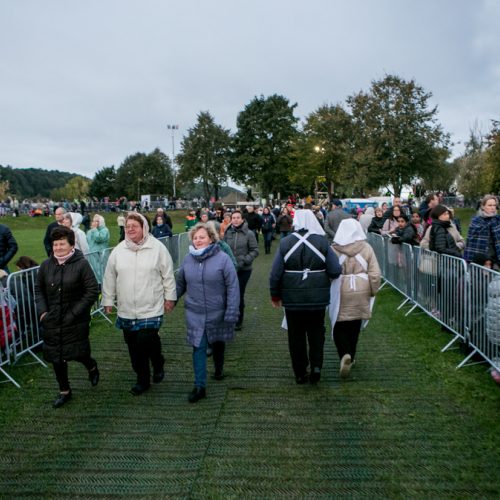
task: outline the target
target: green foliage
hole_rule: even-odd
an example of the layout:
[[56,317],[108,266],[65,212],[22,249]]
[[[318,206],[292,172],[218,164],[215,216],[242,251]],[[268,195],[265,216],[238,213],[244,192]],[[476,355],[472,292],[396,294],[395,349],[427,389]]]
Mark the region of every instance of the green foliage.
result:
[[237,130],[233,142],[233,155],[230,174],[233,179],[242,183],[259,185],[264,194],[286,192],[290,186],[289,173],[294,161],[293,149],[298,133],[296,126],[298,119],[293,114],[297,104],[292,104],[284,97],[276,94],[266,98],[262,96],[254,98],[237,117]]
[[49,198],[52,191],[57,188],[62,187],[72,178],[76,176],[76,174],[54,170],[49,171],[44,169],[34,168],[20,169],[9,166],[4,167],[0,165],[0,181],[9,181],[9,193],[14,196],[20,199],[31,198]]
[[89,189],[89,196],[101,199],[105,197],[110,197],[110,199],[116,198],[116,171],[114,166],[109,167],[104,167],[95,174]]
[[368,185],[393,186],[394,194],[399,195],[404,185],[409,185],[418,178],[431,174],[447,153],[449,138],[442,130],[437,121],[437,108],[430,108],[428,103],[433,94],[427,92],[413,80],[407,82],[398,76],[387,75],[383,80],[373,81],[369,93],[361,92],[348,97],[347,102],[351,109],[354,126],[354,138],[355,146],[354,163],[357,175],[363,177]]
[[91,182],[89,179],[81,176],[77,176],[72,178],[67,182],[65,186],[56,189],[51,192],[51,198],[54,200],[61,200],[65,199],[70,200],[77,200],[86,199],[88,195]]
[[307,117],[304,125],[302,134],[296,142],[297,161],[291,174],[291,179],[303,186],[306,192],[312,192],[311,181],[320,179],[327,185],[329,194],[331,196],[331,186],[333,182],[337,191],[351,191],[356,179],[352,178],[350,167],[352,156],[352,122],[349,113],[340,105],[324,105]]
[[500,122],[495,120],[494,119],[492,129],[487,138],[488,144],[485,157],[485,163],[486,175],[489,189],[485,192],[500,193]]
[[226,182],[228,177],[228,167],[231,143],[230,132],[221,126],[216,124],[209,112],[201,112],[198,116],[196,125],[188,131],[188,135],[183,139],[181,147],[182,152],[175,158],[180,168],[178,180],[188,189],[198,182],[203,184],[204,197],[208,200],[214,195],[218,200],[222,184]]
[[117,197],[124,196],[132,200],[140,199],[141,194],[152,194],[171,195],[173,190],[173,180],[171,162],[169,158],[157,148],[151,154],[137,153],[127,157],[119,168],[116,173],[116,187],[114,193]]

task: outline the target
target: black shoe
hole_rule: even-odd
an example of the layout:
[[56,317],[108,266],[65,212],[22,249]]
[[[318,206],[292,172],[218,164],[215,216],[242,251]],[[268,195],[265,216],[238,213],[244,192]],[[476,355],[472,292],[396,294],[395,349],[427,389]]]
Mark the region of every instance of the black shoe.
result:
[[100,373],[98,368],[97,365],[97,363],[93,369],[89,371],[89,382],[90,380],[92,386],[97,386],[99,382],[100,377]]
[[296,378],[296,382],[298,385],[302,385],[307,383],[309,380],[309,376],[310,375],[306,374],[302,376],[297,376]]
[[225,377],[225,375],[223,369],[218,370],[216,369],[213,376],[214,379],[219,381],[224,379]]
[[190,394],[187,400],[191,403],[195,403],[201,399],[205,398],[206,396],[206,389],[203,387],[194,387]]
[[137,383],[137,384],[133,386],[130,390],[130,393],[137,396],[140,395],[146,391],[150,388],[150,385],[144,385]]
[[162,361],[159,367],[156,367],[160,369],[154,369],[153,376],[153,383],[157,384],[158,383],[162,382],[165,376],[164,365],[165,361],[164,357],[162,357]]
[[72,391],[71,390],[66,394],[60,393],[54,401],[53,404],[53,408],[59,408],[65,404],[65,403],[71,399],[72,395]]
[[315,367],[309,377],[309,380],[311,384],[315,384],[319,382],[321,377],[321,371],[319,367]]

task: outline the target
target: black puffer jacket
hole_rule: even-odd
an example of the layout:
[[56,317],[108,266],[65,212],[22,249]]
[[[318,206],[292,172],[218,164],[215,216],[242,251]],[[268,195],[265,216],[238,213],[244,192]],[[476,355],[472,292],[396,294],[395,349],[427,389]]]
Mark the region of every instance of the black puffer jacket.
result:
[[[326,237],[315,234],[309,236],[308,240],[325,258],[325,262],[310,248],[304,243],[293,252],[285,263],[285,257],[289,251],[298,241],[297,237],[291,234],[281,240],[279,248],[274,259],[270,277],[270,293],[272,299],[281,299],[284,307],[288,309],[308,310],[323,309],[330,303],[330,280],[339,277],[342,271],[337,257],[329,245]],[[306,268],[314,272],[303,273]],[[304,235],[306,231],[300,231],[299,234]]]
[[18,249],[18,246],[16,241],[10,230],[6,225],[0,224],[0,269],[8,268],[6,267],[10,261],[16,253]]
[[75,254],[63,265],[59,265],[55,257],[51,257],[42,263],[39,270],[35,289],[37,313],[39,318],[42,314],[47,313],[41,323],[44,329],[44,357],[49,362],[59,362],[63,360],[73,360],[90,354],[89,332],[90,314],[90,309],[98,297],[98,286],[94,273],[80,250],[75,250]]
[[430,231],[429,249],[438,253],[445,254],[457,257],[462,257],[462,253],[456,244],[454,238],[448,231],[448,229],[452,224],[448,221],[433,220]]

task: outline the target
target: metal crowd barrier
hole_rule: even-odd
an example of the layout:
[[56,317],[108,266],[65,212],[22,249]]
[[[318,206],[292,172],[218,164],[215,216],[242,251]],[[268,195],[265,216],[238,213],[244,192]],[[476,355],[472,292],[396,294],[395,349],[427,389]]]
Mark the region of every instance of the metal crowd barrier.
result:
[[[37,362],[46,367],[47,366],[35,352],[43,345],[42,334],[36,309],[34,291],[39,267],[13,273],[8,276],[6,289],[0,288],[0,373],[6,377],[5,382],[11,381],[17,388],[21,387],[12,376],[3,368],[16,362],[27,353]],[[160,239],[171,254],[175,272],[179,268],[183,258],[188,253],[189,243],[188,233],[183,233]],[[105,270],[109,256],[114,247],[95,252],[87,253],[86,257],[94,272],[99,285],[102,285]],[[105,315],[99,299],[92,310],[91,315],[101,314],[109,323],[113,322]]]
[[463,259],[430,251],[416,246],[392,244],[389,239],[373,233],[368,233],[368,241],[372,246],[379,261],[384,279],[404,296],[404,300],[398,309],[409,302],[411,309],[405,314],[409,316],[417,307],[446,327],[453,334],[453,338],[441,351],[447,350],[458,340],[469,344],[473,350],[456,368],[466,365],[475,353],[479,354],[490,364],[500,370],[500,273],[475,265],[468,267]]

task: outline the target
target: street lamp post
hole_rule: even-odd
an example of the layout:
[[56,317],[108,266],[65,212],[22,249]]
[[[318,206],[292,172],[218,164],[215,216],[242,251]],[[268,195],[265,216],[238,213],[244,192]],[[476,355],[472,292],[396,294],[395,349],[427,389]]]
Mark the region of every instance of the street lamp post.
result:
[[173,196],[175,199],[176,195],[176,178],[175,157],[175,147],[174,138],[175,130],[179,130],[179,125],[169,124],[167,126],[167,130],[171,130],[172,146],[172,160],[173,182]]

